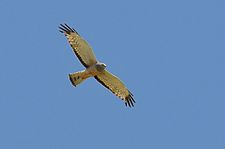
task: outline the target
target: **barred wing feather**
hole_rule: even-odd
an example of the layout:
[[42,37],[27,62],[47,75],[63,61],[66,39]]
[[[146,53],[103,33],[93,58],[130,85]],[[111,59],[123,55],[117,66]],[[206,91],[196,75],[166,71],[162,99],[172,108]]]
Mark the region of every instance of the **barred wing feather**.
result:
[[132,93],[126,88],[126,86],[122,83],[123,82],[118,79],[120,78],[118,78],[106,70],[104,70],[104,71],[96,76],[95,75],[95,79],[108,89],[114,94],[120,98],[125,101],[125,105],[127,106],[128,105],[129,107],[134,106],[135,100],[134,101]]
[[60,30],[59,31],[65,35],[74,52],[80,61],[86,68],[96,63],[97,61],[92,49],[87,42],[83,39],[82,38],[76,31],[76,30],[70,27],[66,24],[61,24],[59,27]]

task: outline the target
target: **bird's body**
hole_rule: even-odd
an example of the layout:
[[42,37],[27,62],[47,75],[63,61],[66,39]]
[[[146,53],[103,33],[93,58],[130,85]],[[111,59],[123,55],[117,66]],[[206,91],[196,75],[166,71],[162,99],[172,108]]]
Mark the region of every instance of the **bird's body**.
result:
[[71,82],[74,86],[76,86],[81,83],[85,80],[90,77],[93,77],[99,82],[113,93],[120,98],[125,101],[125,105],[132,106],[134,106],[135,101],[132,96],[134,96],[132,94],[118,78],[106,70],[106,66],[105,64],[98,61],[97,60],[91,48],[85,40],[81,38],[81,36],[72,28],[67,25],[62,25],[62,23],[60,27],[60,32],[65,33],[63,34],[67,37],[68,41],[73,49],[73,50],[80,61],[86,68],[85,70],[69,74],[69,78]]
[[69,76],[71,83],[75,86],[76,86],[85,80],[90,77],[94,77],[100,74],[105,69],[106,65],[104,63],[96,62],[98,63],[91,65],[93,66],[90,66],[84,70],[82,71],[77,72],[72,74],[69,74]]

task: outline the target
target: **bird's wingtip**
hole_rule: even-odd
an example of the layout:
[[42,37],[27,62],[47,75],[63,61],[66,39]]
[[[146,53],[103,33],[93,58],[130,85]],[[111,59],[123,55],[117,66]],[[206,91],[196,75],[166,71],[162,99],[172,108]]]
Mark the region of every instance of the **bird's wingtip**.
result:
[[69,33],[74,32],[79,35],[77,31],[76,30],[65,23],[64,24],[60,24],[58,27],[60,32],[63,33],[71,34]]

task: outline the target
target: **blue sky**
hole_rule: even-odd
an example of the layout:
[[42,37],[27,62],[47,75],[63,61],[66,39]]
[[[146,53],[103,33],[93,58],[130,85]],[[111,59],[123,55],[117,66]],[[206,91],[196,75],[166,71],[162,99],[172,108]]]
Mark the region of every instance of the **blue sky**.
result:
[[[56,149],[85,148],[106,149],[124,148],[135,149],[139,148],[148,149],[225,149],[225,144],[225,18],[225,2],[221,0],[197,0],[181,1],[177,0],[125,1],[116,0],[110,1],[97,0],[93,1],[80,0],[62,1],[21,1],[1,0],[0,8],[1,28],[0,41],[0,65],[1,71],[0,76],[0,149]],[[135,96],[136,103],[134,108],[125,107],[124,103],[99,84],[96,80],[90,78],[76,88],[72,87],[67,74],[84,69],[73,53],[64,36],[57,31],[59,23],[66,23],[75,28],[91,45],[98,59],[107,64],[107,69],[119,76]]]

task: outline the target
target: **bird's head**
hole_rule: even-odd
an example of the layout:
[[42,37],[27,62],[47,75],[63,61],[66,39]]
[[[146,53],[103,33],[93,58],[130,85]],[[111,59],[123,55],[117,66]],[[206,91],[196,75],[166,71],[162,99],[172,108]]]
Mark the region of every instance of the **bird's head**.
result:
[[96,65],[96,69],[101,72],[102,71],[106,68],[106,64],[98,62]]

